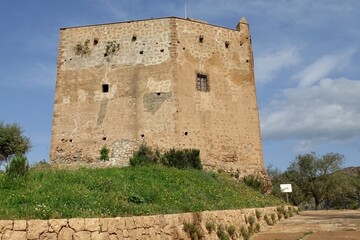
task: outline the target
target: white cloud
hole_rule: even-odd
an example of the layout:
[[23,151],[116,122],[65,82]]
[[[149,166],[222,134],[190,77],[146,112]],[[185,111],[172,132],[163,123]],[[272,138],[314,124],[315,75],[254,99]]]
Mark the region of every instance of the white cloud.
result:
[[262,55],[255,57],[255,67],[256,79],[257,83],[263,84],[272,80],[280,71],[295,65],[300,61],[298,50],[298,48],[294,47],[285,47],[285,48],[273,50],[267,52]]
[[323,56],[307,67],[301,72],[294,76],[294,79],[297,79],[299,82],[299,87],[308,87],[316,83],[325,77],[327,77],[330,73],[338,71],[343,69],[343,67],[347,65],[350,59],[355,52],[355,50],[349,50],[344,53],[340,54],[327,55]]
[[338,79],[322,79],[315,86],[294,88],[284,90],[278,99],[274,100],[265,110],[261,112],[261,118],[263,137],[266,139],[285,139],[312,140],[347,140],[360,135],[360,104],[360,80],[350,80],[343,77]]

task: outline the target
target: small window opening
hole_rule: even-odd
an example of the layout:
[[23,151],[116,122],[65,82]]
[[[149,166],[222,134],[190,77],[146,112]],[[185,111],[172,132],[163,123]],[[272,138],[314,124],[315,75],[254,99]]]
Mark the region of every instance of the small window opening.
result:
[[98,43],[99,41],[96,37],[93,41],[93,45],[96,46]]
[[161,49],[160,52],[164,52],[164,49]]
[[68,141],[72,143],[72,139],[71,139]]
[[199,38],[199,42],[202,43],[203,43],[204,38],[203,35],[200,35]]
[[161,95],[161,92],[158,92],[156,93],[158,97],[159,96]]
[[101,139],[105,141],[107,138],[108,137],[104,137]]
[[208,76],[206,74],[198,73],[197,72],[196,87],[198,91],[201,91],[208,92],[209,90],[209,85]]
[[183,47],[183,50],[185,50],[185,47]]
[[249,61],[247,58],[246,62],[248,63]]
[[132,42],[135,42],[137,39],[138,38],[134,35],[132,38]]
[[180,41],[177,41],[178,44],[180,44]]
[[144,51],[141,51],[138,53],[143,54]]
[[107,93],[109,90],[109,84],[103,84],[102,87],[102,91],[103,93]]
[[188,132],[184,132],[184,135],[187,136],[188,134]]
[[143,139],[144,135],[144,134],[140,134],[140,135]]
[[225,42],[225,47],[228,48],[229,48],[230,42],[228,41]]

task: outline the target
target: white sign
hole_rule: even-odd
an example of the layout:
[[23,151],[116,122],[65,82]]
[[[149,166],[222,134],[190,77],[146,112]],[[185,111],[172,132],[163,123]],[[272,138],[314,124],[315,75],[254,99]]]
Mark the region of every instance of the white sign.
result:
[[292,185],[290,184],[280,184],[281,193],[282,192],[287,193],[288,192],[292,192]]

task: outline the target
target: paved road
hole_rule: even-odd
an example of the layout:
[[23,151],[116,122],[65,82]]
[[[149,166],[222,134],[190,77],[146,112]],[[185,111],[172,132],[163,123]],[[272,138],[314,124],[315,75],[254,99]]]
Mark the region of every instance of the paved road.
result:
[[254,235],[251,239],[254,240],[297,240],[301,239],[306,240],[346,240],[351,239],[356,240],[360,240],[360,210],[330,210],[328,211],[306,211],[300,212],[300,214],[291,218],[284,220],[271,227],[265,231]]

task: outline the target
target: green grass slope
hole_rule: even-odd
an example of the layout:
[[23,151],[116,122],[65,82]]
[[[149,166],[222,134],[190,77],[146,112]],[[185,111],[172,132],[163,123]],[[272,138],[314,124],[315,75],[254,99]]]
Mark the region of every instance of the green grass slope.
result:
[[272,196],[265,196],[253,190],[242,183],[237,183],[224,174],[213,173],[197,170],[180,170],[159,165],[152,166],[97,169],[62,170],[54,169],[31,169],[27,177],[13,180],[6,179],[4,174],[0,175],[0,219],[29,219],[38,218],[42,219],[57,218],[90,217],[105,217],[162,214],[214,210],[233,209],[272,206],[284,204],[282,201]]

